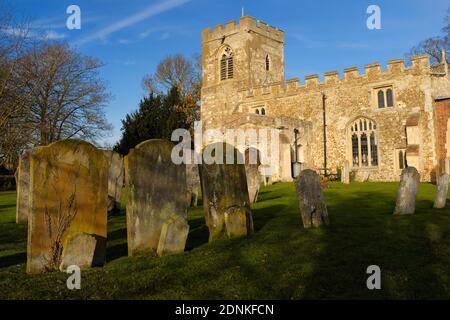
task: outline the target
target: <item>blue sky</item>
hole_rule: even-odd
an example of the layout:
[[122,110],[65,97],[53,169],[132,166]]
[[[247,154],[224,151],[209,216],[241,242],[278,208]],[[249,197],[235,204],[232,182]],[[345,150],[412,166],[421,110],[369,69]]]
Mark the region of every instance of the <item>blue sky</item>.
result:
[[[106,108],[107,117],[115,128],[105,143],[114,144],[120,136],[121,118],[138,106],[139,101],[145,93],[140,83],[144,75],[153,72],[158,62],[167,55],[181,53],[189,57],[201,52],[201,30],[231,20],[238,20],[241,14],[241,7],[245,6],[245,13],[285,31],[286,37],[285,59],[286,67],[286,79],[298,77],[302,80],[305,75],[337,70],[342,73],[344,68],[355,66],[363,67],[366,63],[379,62],[384,66],[389,59],[402,58],[409,49],[424,38],[440,34],[446,10],[450,4],[448,0],[344,0],[340,1],[324,0],[251,0],[69,0],[9,0],[9,5],[24,18],[30,21],[34,34],[68,42],[84,54],[99,58],[106,64],[100,73],[107,82],[113,98]],[[368,30],[366,26],[366,9],[371,3],[381,7],[382,30]],[[81,8],[81,30],[68,30],[65,25],[67,17],[66,8],[73,3]]]

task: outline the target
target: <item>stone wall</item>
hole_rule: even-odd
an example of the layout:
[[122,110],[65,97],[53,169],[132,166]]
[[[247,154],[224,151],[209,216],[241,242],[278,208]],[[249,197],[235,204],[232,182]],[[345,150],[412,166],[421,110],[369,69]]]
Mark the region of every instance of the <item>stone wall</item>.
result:
[[[350,161],[350,169],[369,176],[371,181],[398,181],[402,170],[399,160],[399,151],[406,153],[416,164],[423,181],[430,181],[435,173],[437,161],[434,110],[434,100],[441,94],[450,92],[449,74],[436,74],[426,55],[412,57],[410,67],[401,59],[388,61],[386,69],[378,63],[367,64],[362,72],[356,67],[345,69],[342,77],[337,71],[326,72],[321,82],[318,75],[307,76],[303,84],[297,79],[284,81],[283,53],[284,47],[284,33],[273,27],[264,27],[262,32],[255,19],[244,16],[237,27],[234,23],[213,30],[207,29],[203,32],[203,74],[205,81],[202,88],[202,113],[203,129],[216,128],[223,129],[245,125],[245,115],[252,115],[251,124],[257,128],[259,121],[264,127],[265,117],[279,118],[287,117],[304,121],[311,124],[311,140],[307,147],[308,166],[316,170],[324,170],[324,142],[322,93],[326,96],[326,126],[327,170],[334,172],[342,166],[345,160]],[[378,146],[378,165],[364,167],[352,165],[351,122],[360,118],[376,124],[376,139]],[[235,54],[235,72],[233,80],[220,81],[218,55],[223,45],[229,46]],[[377,92],[388,88],[393,90],[393,107],[380,108],[377,104]],[[275,75],[267,76],[260,60],[267,52],[278,59],[272,59]],[[418,122],[410,128],[414,137],[407,135],[407,119],[414,115]],[[255,115],[255,110],[264,108],[266,115]]]

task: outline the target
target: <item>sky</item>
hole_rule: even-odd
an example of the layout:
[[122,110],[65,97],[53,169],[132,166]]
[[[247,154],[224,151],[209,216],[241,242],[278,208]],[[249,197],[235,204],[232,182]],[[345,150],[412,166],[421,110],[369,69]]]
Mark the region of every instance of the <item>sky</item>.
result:
[[[66,42],[83,54],[98,58],[104,63],[100,76],[106,81],[112,98],[105,108],[107,119],[113,126],[113,131],[101,143],[112,146],[120,138],[121,119],[137,108],[140,100],[146,93],[142,86],[142,78],[147,74],[153,73],[159,61],[167,56],[181,53],[189,58],[201,53],[201,31],[205,28],[240,18],[243,6],[245,13],[285,31],[285,79],[300,78],[301,82],[306,75],[318,74],[322,77],[326,71],[336,70],[342,73],[345,68],[356,66],[363,70],[365,64],[379,62],[384,68],[388,60],[402,58],[412,47],[425,38],[440,34],[446,10],[450,5],[449,0],[340,0],[161,0],[3,0],[22,19],[29,21],[32,36]],[[369,15],[366,11],[369,5],[378,5],[381,10],[381,30],[369,30],[365,24]],[[81,30],[70,30],[65,26],[70,14],[65,12],[70,5],[78,5],[81,11]]]

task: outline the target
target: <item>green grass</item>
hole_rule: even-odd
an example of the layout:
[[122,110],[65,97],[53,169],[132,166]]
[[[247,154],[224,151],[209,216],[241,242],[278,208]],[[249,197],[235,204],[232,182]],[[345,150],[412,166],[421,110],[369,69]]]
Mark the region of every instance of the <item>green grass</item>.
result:
[[[436,187],[430,184],[421,184],[416,214],[412,216],[392,216],[398,183],[355,183],[348,186],[333,182],[326,191],[326,196],[331,223],[327,228],[308,230],[302,229],[294,186],[290,183],[279,183],[261,190],[260,201],[254,206],[253,211],[256,233],[250,237],[207,244],[208,233],[200,206],[189,211],[190,229],[186,253],[163,258],[149,257],[127,257],[125,220],[124,211],[109,218],[107,263],[104,267],[82,272],[81,290],[70,291],[66,287],[67,274],[59,273],[29,275],[25,274],[26,250],[26,227],[15,224],[15,192],[0,192],[0,299],[259,299],[314,299],[318,298],[395,299],[413,299],[450,298],[450,209],[431,210]],[[382,291],[369,291],[366,287],[366,268],[373,264],[381,266],[382,275]]]

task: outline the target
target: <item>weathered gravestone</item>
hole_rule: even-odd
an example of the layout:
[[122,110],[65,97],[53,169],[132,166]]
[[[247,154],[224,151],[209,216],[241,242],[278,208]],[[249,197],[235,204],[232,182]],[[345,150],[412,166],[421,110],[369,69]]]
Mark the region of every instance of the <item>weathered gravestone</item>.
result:
[[307,169],[302,171],[296,180],[296,188],[298,196],[300,213],[301,213],[303,224],[305,228],[318,227],[329,224],[329,220],[327,208],[321,184],[320,183],[320,178],[318,174],[312,170]]
[[449,182],[449,174],[445,173],[444,173],[440,175],[438,182],[436,196],[434,204],[434,208],[439,209],[445,208],[447,199]]
[[193,162],[190,164],[186,164],[186,172],[187,194],[187,202],[189,206],[193,207],[197,206],[198,196],[198,191],[200,187],[200,180],[199,173],[198,164],[194,164]]
[[148,140],[131,149],[129,154],[125,158],[125,179],[128,199],[127,204],[127,224],[128,254],[131,256],[147,254],[172,254],[184,252],[188,232],[186,195],[187,191],[186,180],[186,168],[184,164],[178,166],[172,162],[171,153],[173,146],[171,142],[163,140]]
[[104,262],[104,253],[106,245],[106,238],[85,233],[77,233],[72,237],[68,238],[62,252],[61,263],[59,269],[64,272],[70,265],[75,265],[83,269],[93,266],[101,266]]
[[[233,146],[219,142],[207,146],[203,153],[203,163],[199,166],[206,223],[209,229],[209,241],[213,241],[219,239],[225,239],[249,235],[253,232],[253,224],[246,178],[245,165],[237,163],[237,156],[243,157]],[[227,147],[230,152],[231,156],[227,163],[226,154]],[[206,160],[212,154],[213,162]]]
[[416,168],[412,167],[408,167],[402,170],[400,185],[398,191],[396,205],[395,209],[394,214],[402,215],[407,214],[414,214],[415,210],[416,197],[419,187],[420,180],[420,176]]
[[344,184],[349,184],[350,182],[350,168],[349,161],[346,160],[342,168],[341,175],[341,182]]
[[120,206],[120,200],[121,192],[124,182],[124,172],[123,159],[122,155],[110,150],[104,150],[105,154],[108,160],[109,165],[108,180],[108,212],[112,212],[117,210]]
[[262,177],[259,170],[260,163],[259,154],[259,150],[252,148],[246,149],[245,158],[245,167],[247,183],[248,190],[250,203],[256,203],[258,196],[261,183]]
[[[64,270],[67,266],[80,263],[79,267],[90,267],[104,262],[106,249],[107,221],[108,162],[103,152],[86,142],[75,140],[67,140],[54,143],[46,147],[42,147],[31,154],[30,163],[30,209],[28,225],[27,272],[35,273],[58,270]],[[94,239],[96,243],[86,244],[86,238]]]
[[16,186],[17,190],[16,209],[16,223],[21,224],[25,224],[28,222],[29,206],[30,180],[30,160],[31,154],[35,149],[26,150],[19,160],[19,164],[16,173]]

